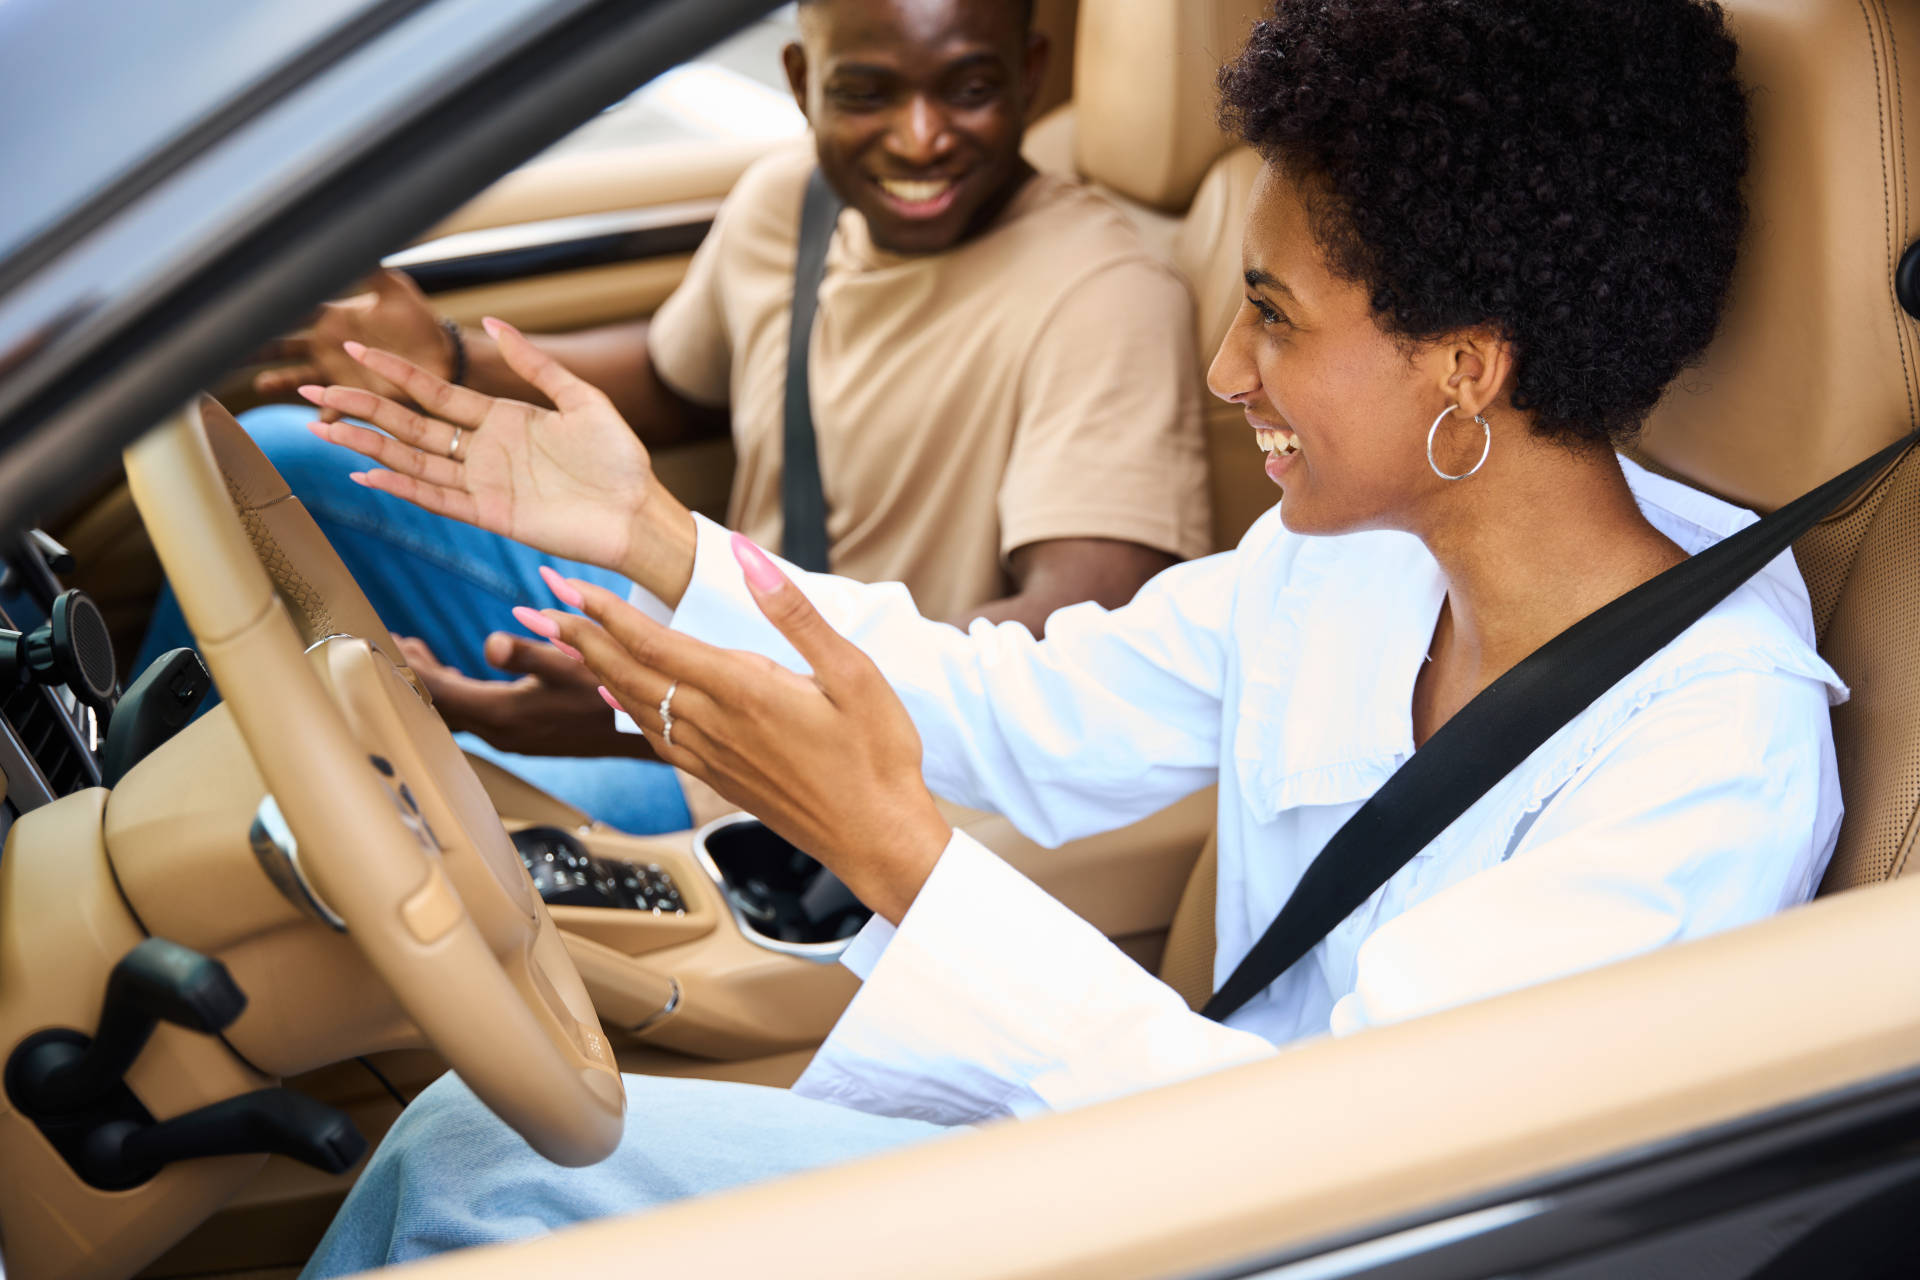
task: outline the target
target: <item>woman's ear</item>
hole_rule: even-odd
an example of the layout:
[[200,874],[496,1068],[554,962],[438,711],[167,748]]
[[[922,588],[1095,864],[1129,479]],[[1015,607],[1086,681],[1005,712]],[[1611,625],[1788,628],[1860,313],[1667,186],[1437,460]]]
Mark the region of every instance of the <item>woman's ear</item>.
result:
[[1459,406],[1459,412],[1470,419],[1510,393],[1515,361],[1511,342],[1495,331],[1483,327],[1459,332],[1442,341],[1437,354],[1448,398]]

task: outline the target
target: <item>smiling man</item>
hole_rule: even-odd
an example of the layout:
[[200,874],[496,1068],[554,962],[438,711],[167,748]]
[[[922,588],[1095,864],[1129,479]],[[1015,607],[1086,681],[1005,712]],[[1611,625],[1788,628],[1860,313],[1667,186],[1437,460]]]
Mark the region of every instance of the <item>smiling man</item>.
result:
[[[807,364],[832,570],[855,578],[904,581],[924,614],[958,623],[1016,621],[1040,633],[1053,610],[1087,599],[1117,607],[1159,569],[1208,549],[1209,528],[1190,297],[1114,206],[1081,184],[1034,172],[1019,147],[1048,51],[1025,0],[808,0],[800,6],[801,41],[783,51],[790,84],[813,129],[813,145],[771,155],[740,178],[677,291],[651,320],[538,339],[611,400],[651,448],[731,431],[738,458],[728,522],[768,547],[783,545],[784,398],[801,201],[816,165],[844,205],[829,244]],[[690,816],[664,766],[638,771],[630,758],[647,750],[641,738],[616,733],[590,677],[543,645],[499,632],[514,604],[546,602],[533,551],[369,495],[348,481],[352,456],[306,434],[306,412],[276,407],[246,420],[394,629],[420,638],[408,650],[450,724],[485,738],[514,770],[615,825],[638,831],[675,829]],[[505,365],[490,334],[441,322],[407,278],[387,272],[364,295],[325,307],[310,329],[280,344],[290,364],[261,375],[259,388],[274,395],[329,381],[389,390],[343,350],[349,340],[387,348],[491,394],[541,399]],[[144,656],[184,640],[169,599]]]

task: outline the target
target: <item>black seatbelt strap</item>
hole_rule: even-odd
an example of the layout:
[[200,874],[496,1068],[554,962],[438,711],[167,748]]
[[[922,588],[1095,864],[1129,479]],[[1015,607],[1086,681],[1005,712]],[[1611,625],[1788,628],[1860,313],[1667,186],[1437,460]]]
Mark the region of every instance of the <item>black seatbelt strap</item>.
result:
[[808,181],[802,203],[796,259],[784,401],[784,455],[782,471],[783,556],[791,562],[812,572],[828,569],[827,512],[814,427],[809,382],[809,348],[829,244],[843,203],[817,167]]
[[1329,840],[1263,935],[1201,1011],[1205,1016],[1223,1021],[1288,970],[1498,782],[1595,700],[1678,636],[1920,439],[1919,431],[1595,611],[1552,639],[1482,691],[1440,728]]

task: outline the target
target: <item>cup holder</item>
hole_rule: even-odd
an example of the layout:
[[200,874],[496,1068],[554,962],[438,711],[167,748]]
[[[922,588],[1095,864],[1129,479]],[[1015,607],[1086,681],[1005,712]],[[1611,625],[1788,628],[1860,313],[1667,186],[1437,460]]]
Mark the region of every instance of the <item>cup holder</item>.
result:
[[821,961],[835,961],[872,914],[830,870],[749,815],[735,813],[702,827],[694,836],[694,853],[715,883],[748,940],[775,951]]

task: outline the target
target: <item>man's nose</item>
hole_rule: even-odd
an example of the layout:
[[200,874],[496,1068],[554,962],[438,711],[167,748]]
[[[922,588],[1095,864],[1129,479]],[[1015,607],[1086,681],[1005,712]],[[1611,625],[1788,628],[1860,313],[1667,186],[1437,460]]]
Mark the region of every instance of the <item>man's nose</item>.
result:
[[924,167],[938,160],[950,146],[952,139],[944,111],[926,95],[915,95],[909,98],[897,115],[888,136],[889,150],[900,160],[911,165]]

